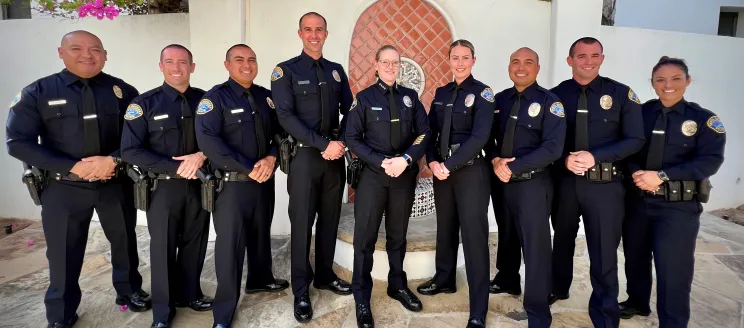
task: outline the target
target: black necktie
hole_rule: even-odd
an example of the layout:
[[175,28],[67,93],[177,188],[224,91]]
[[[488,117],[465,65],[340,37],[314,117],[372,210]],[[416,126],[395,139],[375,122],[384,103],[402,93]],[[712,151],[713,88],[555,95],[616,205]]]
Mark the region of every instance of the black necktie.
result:
[[258,148],[258,158],[260,159],[264,158],[267,154],[267,139],[263,124],[262,115],[261,116],[260,108],[249,90],[246,90],[245,93],[252,110],[254,125]]
[[656,171],[662,169],[662,165],[665,141],[665,133],[667,125],[667,113],[672,109],[665,107],[657,118],[652,133],[646,165],[646,169],[649,170]]
[[401,140],[400,115],[400,113],[394,93],[394,86],[389,89],[389,102],[391,122],[390,129],[391,144],[395,152],[399,151]]
[[84,122],[84,153],[86,157],[100,155],[101,150],[100,147],[100,136],[99,132],[97,112],[93,90],[90,86],[90,79],[79,79],[83,85],[82,90],[83,118]]
[[455,87],[453,95],[450,101],[445,108],[444,120],[443,124],[442,135],[440,142],[440,152],[443,160],[447,158],[450,145],[450,138],[452,118],[452,113],[455,101],[460,87],[459,85]]
[[514,136],[520,108],[522,95],[521,92],[517,93],[517,98],[512,107],[509,116],[508,120],[506,125],[505,132],[502,144],[501,154],[500,158],[511,158],[513,154]]
[[194,118],[192,114],[192,111],[184,94],[180,94],[181,102],[182,129],[183,141],[183,145],[184,155],[196,153],[196,142],[194,122]]
[[589,149],[588,134],[588,103],[586,91],[587,91],[587,86],[581,86],[581,93],[578,101],[576,121],[575,147],[575,151],[585,150],[588,151]]
[[326,82],[324,72],[320,65],[319,61],[314,61],[314,65],[316,68],[316,72],[319,85],[321,104],[322,117],[321,122],[321,128],[320,133],[324,136],[330,136],[330,128],[331,118],[328,87],[328,85]]

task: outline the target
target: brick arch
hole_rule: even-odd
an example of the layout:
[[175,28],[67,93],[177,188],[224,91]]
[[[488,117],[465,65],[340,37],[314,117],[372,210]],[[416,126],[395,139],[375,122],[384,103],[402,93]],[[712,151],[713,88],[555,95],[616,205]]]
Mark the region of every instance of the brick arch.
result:
[[451,81],[451,76],[445,56],[449,45],[453,42],[451,30],[446,20],[438,10],[428,3],[422,0],[379,0],[365,10],[358,19],[355,26],[350,47],[349,62],[349,74],[352,93],[356,94],[375,81],[373,64],[376,51],[383,45],[390,44],[396,46],[402,56],[412,59],[423,69],[425,77],[425,87],[420,99],[428,111],[435,92],[436,88]]

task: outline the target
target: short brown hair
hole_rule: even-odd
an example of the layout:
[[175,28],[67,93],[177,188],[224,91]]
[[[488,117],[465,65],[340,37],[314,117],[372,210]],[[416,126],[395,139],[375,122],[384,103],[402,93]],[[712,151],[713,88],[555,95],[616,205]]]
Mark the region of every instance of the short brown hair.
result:
[[187,52],[189,60],[189,63],[193,63],[193,56],[190,50],[185,47],[185,46],[178,44],[171,44],[164,47],[161,51],[160,56],[160,60],[162,63],[164,51],[167,49],[171,48],[175,48],[183,50]]
[[573,57],[574,55],[575,48],[578,43],[582,43],[588,45],[599,43],[601,51],[602,53],[603,51],[603,46],[601,42],[597,39],[593,37],[582,37],[574,42],[569,49],[569,57]]
[[308,12],[301,16],[298,23],[299,29],[302,29],[302,25],[301,24],[304,18],[308,16],[315,16],[319,17],[323,20],[324,24],[324,26],[327,30],[327,22],[325,18],[323,16],[316,12]]
[[455,41],[449,46],[448,55],[449,56],[450,56],[453,48],[457,46],[462,46],[467,48],[471,50],[471,55],[474,56],[474,46],[470,41],[462,39],[460,39]]

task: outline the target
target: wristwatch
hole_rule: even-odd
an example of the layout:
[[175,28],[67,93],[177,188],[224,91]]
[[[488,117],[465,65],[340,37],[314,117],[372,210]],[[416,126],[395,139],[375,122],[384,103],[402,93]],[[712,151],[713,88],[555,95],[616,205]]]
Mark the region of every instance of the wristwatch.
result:
[[406,161],[409,166],[413,163],[412,160],[412,159],[408,154],[404,154],[403,157]]
[[660,170],[660,171],[657,172],[659,178],[663,181],[669,181],[669,179],[666,173],[665,172]]
[[112,157],[115,164],[118,165],[122,163],[122,159],[119,157]]

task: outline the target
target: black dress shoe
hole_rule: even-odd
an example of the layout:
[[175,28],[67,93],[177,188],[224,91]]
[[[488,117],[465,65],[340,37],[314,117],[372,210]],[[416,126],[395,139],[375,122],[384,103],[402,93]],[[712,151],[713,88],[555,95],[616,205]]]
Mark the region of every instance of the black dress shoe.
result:
[[626,301],[619,303],[620,313],[620,318],[625,319],[629,319],[636,315],[645,316],[649,316],[651,311],[648,309],[641,309],[637,307],[629,301]]
[[508,286],[500,286],[499,284],[495,283],[492,282],[489,286],[489,293],[494,294],[498,294],[507,293],[511,295],[515,295],[516,296],[521,295],[521,287],[517,285],[517,286],[512,287]]
[[205,295],[202,295],[198,300],[187,302],[176,302],[175,305],[176,307],[181,308],[188,307],[195,311],[203,312],[204,311],[208,311],[212,309],[214,300],[213,298]]
[[65,322],[66,321],[61,322],[51,323],[48,326],[48,328],[71,328],[77,322],[79,318],[77,314],[75,314],[72,319],[69,320]]
[[229,326],[222,324],[215,324],[214,323],[213,328],[229,328]]
[[153,322],[153,325],[152,323],[151,328],[165,328],[169,327],[169,326],[176,314],[176,310],[175,309],[171,309],[169,312],[169,316],[168,317],[167,322]]
[[467,326],[465,327],[470,328],[485,328],[485,320],[480,318],[475,317],[471,317],[468,322]]
[[418,312],[422,310],[423,306],[421,301],[417,297],[408,287],[402,290],[394,290],[388,289],[387,292],[388,296],[398,301],[407,309],[414,312]]
[[323,290],[328,290],[336,294],[341,295],[350,295],[352,292],[350,283],[347,282],[341,279],[337,278],[337,279],[327,284],[318,284],[314,285],[316,289]]
[[152,305],[148,294],[143,291],[140,291],[128,296],[121,295],[117,295],[115,303],[118,305],[126,305],[128,309],[134,312],[142,312],[150,309]]
[[306,293],[298,297],[295,297],[294,304],[294,315],[297,321],[303,323],[308,322],[312,319],[313,313],[312,307],[309,295],[310,294]]
[[165,322],[154,322],[151,326],[151,328],[165,328],[169,327],[169,324]]
[[253,294],[263,292],[278,292],[288,288],[290,284],[287,280],[279,279],[275,279],[275,282],[270,284],[262,285],[255,286],[246,284],[245,291],[246,294]]
[[420,294],[430,296],[435,295],[441,293],[447,293],[449,294],[454,293],[457,291],[456,287],[450,287],[440,286],[434,283],[432,279],[418,286],[417,290]]
[[554,304],[556,301],[561,300],[565,300],[569,298],[569,294],[550,294],[548,301],[550,306],[551,305]]
[[369,304],[357,304],[356,309],[357,328],[374,328],[374,320],[372,314],[371,309]]

